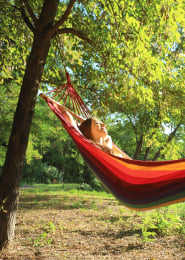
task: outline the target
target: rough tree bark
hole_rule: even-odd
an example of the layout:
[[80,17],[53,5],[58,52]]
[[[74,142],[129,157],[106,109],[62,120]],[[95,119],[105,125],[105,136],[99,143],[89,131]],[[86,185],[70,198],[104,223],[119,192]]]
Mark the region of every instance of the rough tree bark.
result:
[[2,175],[0,181],[0,250],[6,247],[14,238],[14,234],[17,208],[19,197],[19,190],[24,159],[34,111],[38,89],[44,67],[50,46],[50,42],[52,38],[57,31],[59,26],[61,26],[67,18],[73,5],[76,0],[70,0],[69,4],[64,14],[58,24],[54,24],[54,20],[59,2],[59,0],[44,0],[43,7],[39,19],[36,18],[27,1],[24,2],[31,17],[32,21],[25,16],[26,12],[21,8],[21,12],[25,21],[34,34],[33,44],[23,80],[18,103],[15,114],[5,162]]
[[12,240],[14,236],[15,218],[16,220],[16,212],[19,194],[19,188],[20,184],[23,165],[28,139],[29,134],[32,121],[38,88],[39,83],[41,78],[43,68],[47,55],[50,43],[48,37],[44,37],[44,38],[36,36],[34,40],[33,46],[27,66],[23,82],[17,107],[14,119],[11,135],[9,142],[7,154],[2,177],[0,181],[0,201],[6,200],[4,207],[6,211],[0,211],[0,248],[6,245],[7,242]]

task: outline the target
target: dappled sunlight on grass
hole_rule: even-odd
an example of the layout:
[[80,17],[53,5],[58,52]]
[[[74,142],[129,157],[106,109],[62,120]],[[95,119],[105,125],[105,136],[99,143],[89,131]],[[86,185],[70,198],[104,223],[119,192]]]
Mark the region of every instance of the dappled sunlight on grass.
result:
[[[100,192],[79,190],[77,185],[76,189],[72,184],[68,185],[37,185],[33,187],[25,187],[21,189],[20,200],[16,228],[16,240],[14,250],[2,253],[1,259],[19,259],[19,260],[32,259],[111,259],[183,259],[185,252],[185,246],[184,242],[185,232],[183,229],[184,223],[184,205],[183,203],[160,209],[146,212],[135,212],[124,207],[107,192]],[[170,233],[166,233],[167,228],[166,224],[168,220],[170,225],[176,224]],[[179,223],[176,222],[179,217]]]
[[57,185],[37,185],[21,189],[21,197],[19,205],[19,208],[26,209],[32,209],[33,205],[38,209],[52,208],[55,207],[55,209],[61,209],[88,208],[92,208],[92,209],[96,207],[96,201],[103,207],[102,202],[103,200],[105,205],[118,202],[112,197],[112,195],[105,192],[89,191],[85,191],[78,189],[74,188],[79,186],[71,184],[65,186],[55,184]]

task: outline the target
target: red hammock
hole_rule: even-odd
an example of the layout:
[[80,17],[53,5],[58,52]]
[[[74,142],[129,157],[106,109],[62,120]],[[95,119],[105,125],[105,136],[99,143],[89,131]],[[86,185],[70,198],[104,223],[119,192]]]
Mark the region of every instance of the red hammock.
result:
[[[185,159],[169,161],[143,161],[124,159],[113,155],[102,150],[85,137],[74,127],[70,123],[63,115],[60,105],[55,101],[47,96],[42,94],[41,96],[46,100],[49,106],[61,121],[64,127],[72,138],[85,161],[94,172],[103,185],[119,200],[126,206],[132,209],[139,210],[146,210],[160,207],[180,202],[185,201]],[[66,96],[70,97],[73,110],[85,116],[86,118],[92,115],[80,97],[71,84],[69,77],[67,73],[67,84],[51,92],[56,92],[55,96],[62,92],[65,92],[59,100],[63,100],[65,105],[67,100]]]

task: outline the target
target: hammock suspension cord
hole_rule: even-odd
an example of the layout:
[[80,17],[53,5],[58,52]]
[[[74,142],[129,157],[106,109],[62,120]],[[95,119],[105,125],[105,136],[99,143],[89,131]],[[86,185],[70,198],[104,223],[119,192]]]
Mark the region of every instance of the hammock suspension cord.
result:
[[73,87],[71,83],[70,77],[68,72],[66,72],[67,82],[67,83],[53,90],[49,91],[46,95],[50,95],[51,93],[55,94],[52,96],[52,99],[56,98],[58,102],[64,101],[63,102],[63,106],[67,107],[75,113],[82,117],[88,119],[86,118],[92,117],[92,114],[88,108],[85,104],[80,96],[77,92]]

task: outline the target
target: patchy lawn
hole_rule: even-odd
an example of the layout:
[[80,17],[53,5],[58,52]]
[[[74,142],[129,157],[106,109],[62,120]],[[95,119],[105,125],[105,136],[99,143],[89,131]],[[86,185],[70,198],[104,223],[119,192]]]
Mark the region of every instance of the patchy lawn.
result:
[[[54,186],[54,188],[44,186],[44,189],[40,188],[32,189],[22,189],[17,219],[16,232],[16,237],[14,245],[11,249],[0,252],[0,259],[25,260],[37,259],[41,260],[61,259],[115,259],[134,259],[147,259],[151,260],[160,259],[174,260],[185,259],[185,236],[184,217],[179,218],[180,227],[176,221],[172,228],[168,231],[158,225],[149,224],[146,220],[151,222],[151,212],[153,217],[167,214],[171,211],[176,211],[176,208],[163,209],[160,211],[143,212],[139,212],[132,211],[120,205],[113,197],[106,193],[102,194],[70,190],[61,192],[62,186]],[[185,208],[183,203],[180,209],[183,217]],[[146,222],[148,226],[146,229]]]

